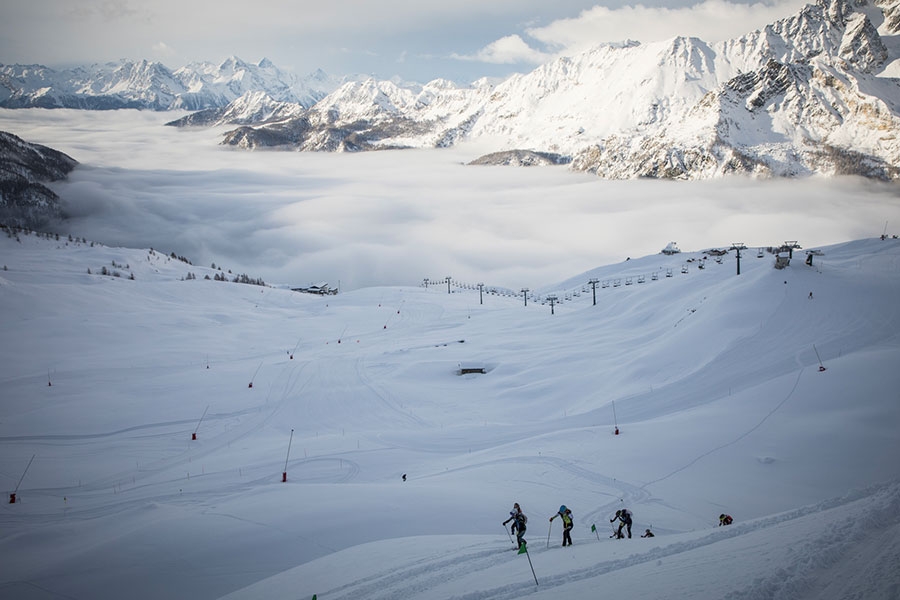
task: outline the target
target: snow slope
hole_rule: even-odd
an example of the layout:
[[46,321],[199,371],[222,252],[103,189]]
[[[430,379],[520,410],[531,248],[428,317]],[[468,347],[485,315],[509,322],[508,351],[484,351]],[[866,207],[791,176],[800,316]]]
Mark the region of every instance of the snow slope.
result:
[[[157,250],[112,248],[79,240],[22,234],[0,237],[0,383],[0,482],[19,501],[0,505],[0,594],[18,598],[184,597],[199,598],[597,598],[896,598],[900,587],[900,462],[898,385],[900,381],[900,241],[871,239],[825,247],[808,267],[800,250],[785,270],[774,270],[772,254],[745,250],[737,277],[733,250],[721,263],[701,252],[649,256],[603,267],[539,289],[529,298],[463,286],[372,287],[325,298],[269,287],[205,280],[221,271],[189,264]],[[501,525],[515,500],[529,516],[529,556],[517,555]],[[609,540],[609,518],[622,505],[635,512],[635,539]],[[560,524],[546,521],[563,502],[575,512],[574,546],[559,549]],[[486,374],[457,375],[460,363],[481,364]],[[736,517],[729,528],[715,527],[720,512]],[[586,281],[598,280],[596,306]],[[656,538],[637,538],[649,526]]]

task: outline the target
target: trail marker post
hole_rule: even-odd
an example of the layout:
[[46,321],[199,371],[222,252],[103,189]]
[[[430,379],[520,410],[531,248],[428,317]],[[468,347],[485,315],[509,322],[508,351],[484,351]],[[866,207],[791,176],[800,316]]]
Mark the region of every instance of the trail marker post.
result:
[[619,435],[619,429],[617,425],[617,419],[614,401],[612,401],[612,407],[614,414],[614,435]]
[[283,473],[282,482],[287,482],[287,466],[289,458],[290,451],[294,429],[291,429],[291,433],[290,436],[285,465]]
[[196,440],[197,438],[197,432],[201,423],[207,412],[209,407],[209,405],[207,405],[207,406],[198,422],[197,426],[192,434],[191,440]]
[[821,359],[815,345],[813,345],[814,350],[816,354],[817,358],[819,362],[819,372],[822,372],[826,370],[826,369],[822,363]]
[[254,374],[248,386],[248,388],[252,388],[253,386],[253,381],[261,368],[261,367],[263,363],[261,362]]
[[10,495],[9,503],[12,504],[16,503],[17,499],[17,492],[20,485],[31,465],[35,457],[34,453],[30,460],[18,482],[14,490]]

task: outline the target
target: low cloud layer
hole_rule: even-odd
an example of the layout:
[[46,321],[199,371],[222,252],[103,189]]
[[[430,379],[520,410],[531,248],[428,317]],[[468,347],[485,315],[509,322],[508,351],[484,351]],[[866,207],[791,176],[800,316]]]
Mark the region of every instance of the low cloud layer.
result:
[[900,229],[900,200],[896,188],[856,179],[758,181],[735,179],[693,183],[654,181],[604,181],[563,168],[465,167],[480,152],[473,148],[345,154],[233,150],[218,145],[222,131],[174,129],[162,125],[174,115],[131,111],[93,112],[58,110],[0,110],[0,129],[63,151],[81,162],[66,184],[55,185],[72,217],[63,232],[114,245],[173,251],[205,267],[212,263],[277,284],[303,285],[324,280],[347,289],[383,285],[419,285],[424,278],[457,280],[518,289],[547,287],[599,266],[658,252],[671,240],[687,251],[743,242],[752,248],[797,239],[805,248],[878,235]]

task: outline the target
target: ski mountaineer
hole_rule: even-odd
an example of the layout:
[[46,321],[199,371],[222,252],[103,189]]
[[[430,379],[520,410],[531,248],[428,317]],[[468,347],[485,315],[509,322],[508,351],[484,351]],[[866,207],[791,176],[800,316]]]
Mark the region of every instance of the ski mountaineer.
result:
[[655,537],[655,536],[650,529],[646,529],[644,534],[640,537],[645,538]]
[[620,521],[618,528],[614,535],[617,539],[621,539],[625,537],[622,532],[623,528],[626,528],[627,532],[627,536],[629,539],[632,537],[631,532],[632,522],[633,524],[632,513],[627,509],[621,509],[616,511],[615,517],[609,522],[612,523],[618,520]]
[[516,515],[515,511],[510,511],[509,516],[510,514],[510,519],[512,519],[512,524],[510,527],[510,531],[512,534],[516,534],[517,529],[517,525],[515,519],[515,515]]
[[561,505],[558,512],[549,519],[551,523],[556,517],[561,517],[563,524],[563,535],[562,546],[572,545],[572,541],[570,532],[573,527],[573,519],[571,510],[564,505]]
[[503,522],[504,527],[511,521],[514,521],[514,527],[516,534],[517,547],[521,549],[527,542],[524,538],[525,530],[526,532],[527,517],[522,511],[518,503],[515,503],[510,518]]
[[719,519],[719,526],[728,525],[732,524],[733,520],[733,518],[729,515],[722,513],[724,514],[720,514]]

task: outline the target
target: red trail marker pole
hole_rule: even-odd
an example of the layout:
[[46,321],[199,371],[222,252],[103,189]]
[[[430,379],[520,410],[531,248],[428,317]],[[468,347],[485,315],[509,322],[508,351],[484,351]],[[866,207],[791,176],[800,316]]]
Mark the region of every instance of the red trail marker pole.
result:
[[294,430],[292,428],[291,431],[288,448],[282,480],[282,482],[287,482],[287,466],[289,458],[290,450],[292,442],[292,438]]
[[261,362],[254,374],[248,386],[248,388],[252,388],[253,386],[253,381],[261,368],[261,367],[263,363]]
[[617,425],[617,418],[616,414],[614,401],[612,401],[612,406],[614,414],[614,423],[615,427],[614,431],[614,435],[619,435],[619,429]]
[[207,406],[199,421],[198,422],[197,426],[192,434],[192,440],[196,440],[197,438],[197,429],[198,431],[200,425],[208,410],[209,406],[208,404]]
[[31,465],[35,457],[34,453],[26,467],[26,468],[16,486],[14,492],[10,493],[10,498],[9,503],[12,504],[16,503],[16,497],[17,491],[20,485]]
[[815,345],[813,345],[814,350],[819,361],[819,371],[822,372],[826,370],[826,369],[822,363],[821,359]]

